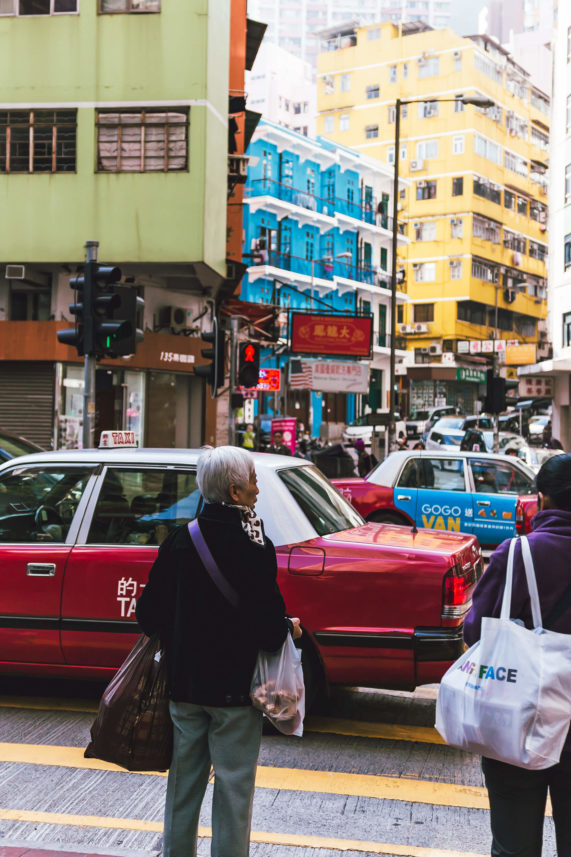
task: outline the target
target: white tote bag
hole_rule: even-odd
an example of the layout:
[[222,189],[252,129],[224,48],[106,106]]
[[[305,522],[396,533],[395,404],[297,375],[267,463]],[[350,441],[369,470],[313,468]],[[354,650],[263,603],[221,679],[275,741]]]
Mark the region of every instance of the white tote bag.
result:
[[[441,681],[436,708],[436,729],[448,745],[527,769],[544,769],[559,761],[571,719],[571,635],[543,630],[538,592],[529,543],[526,537],[512,540],[509,550],[506,580],[500,618],[483,617],[480,639],[451,666]],[[514,553],[516,541],[520,541],[531,602],[534,630],[529,630],[510,618]]]

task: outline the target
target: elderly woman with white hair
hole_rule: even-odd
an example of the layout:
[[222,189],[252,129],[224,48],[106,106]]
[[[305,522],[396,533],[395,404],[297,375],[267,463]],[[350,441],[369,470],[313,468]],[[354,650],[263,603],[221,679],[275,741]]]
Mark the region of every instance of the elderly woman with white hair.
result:
[[170,709],[174,727],[174,752],[167,785],[163,857],[195,857],[199,816],[212,764],[215,774],[212,811],[212,857],[248,857],[256,766],[262,731],[262,714],[251,706],[249,692],[258,650],[277,651],[291,632],[295,640],[301,633],[299,619],[286,618],[284,602],[278,587],[275,550],[254,510],[258,492],[253,456],[244,449],[228,446],[205,450],[198,460],[197,481],[205,503],[198,517],[199,530],[227,584],[231,586],[239,598],[239,607],[233,606],[206,569],[186,524],[174,530],[163,542],[137,606],[136,617],[145,634],[159,633],[165,646],[169,679]]

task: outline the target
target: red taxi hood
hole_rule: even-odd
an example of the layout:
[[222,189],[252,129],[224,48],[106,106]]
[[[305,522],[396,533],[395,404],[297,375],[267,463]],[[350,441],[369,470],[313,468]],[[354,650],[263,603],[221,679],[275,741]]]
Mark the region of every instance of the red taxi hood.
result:
[[318,540],[312,540],[312,544],[320,541],[325,544],[342,546],[359,544],[364,552],[368,547],[373,555],[380,550],[395,552],[423,552],[454,557],[460,552],[471,551],[473,546],[478,551],[475,535],[420,529],[414,531],[412,527],[398,525],[369,522],[355,528],[325,536]]

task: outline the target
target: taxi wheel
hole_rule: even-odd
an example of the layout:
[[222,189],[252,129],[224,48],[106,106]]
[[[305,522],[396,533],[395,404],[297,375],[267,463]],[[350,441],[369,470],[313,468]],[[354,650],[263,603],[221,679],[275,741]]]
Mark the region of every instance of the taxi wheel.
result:
[[394,512],[386,511],[377,511],[370,515],[367,520],[371,522],[392,524],[401,525],[409,525],[409,522]]

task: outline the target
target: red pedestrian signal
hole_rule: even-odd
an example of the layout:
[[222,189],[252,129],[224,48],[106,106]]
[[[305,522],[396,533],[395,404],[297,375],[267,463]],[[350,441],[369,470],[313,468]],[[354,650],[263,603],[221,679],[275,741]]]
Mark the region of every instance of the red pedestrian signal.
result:
[[259,379],[260,349],[260,345],[249,342],[240,344],[239,349],[238,384],[244,387],[256,387]]

